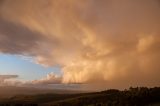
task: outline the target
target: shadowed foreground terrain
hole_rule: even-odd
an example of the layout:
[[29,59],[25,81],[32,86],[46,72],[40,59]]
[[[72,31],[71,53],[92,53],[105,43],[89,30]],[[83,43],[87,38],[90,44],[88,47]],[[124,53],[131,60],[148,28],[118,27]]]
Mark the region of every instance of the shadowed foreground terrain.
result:
[[45,94],[27,95],[19,95],[15,96],[5,99],[1,99],[0,103],[1,105],[0,106],[160,106],[160,87],[150,88],[142,87],[132,88],[132,87],[128,90],[121,91],[114,89],[112,89],[100,92],[88,93],[70,94],[50,94],[52,93]]

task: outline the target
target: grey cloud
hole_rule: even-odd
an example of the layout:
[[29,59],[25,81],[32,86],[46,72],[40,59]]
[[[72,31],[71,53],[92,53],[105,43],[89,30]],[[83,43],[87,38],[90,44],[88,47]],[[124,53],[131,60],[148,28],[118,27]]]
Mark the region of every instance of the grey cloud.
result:
[[[48,52],[50,50],[49,47],[45,46],[47,44],[51,44],[55,43],[53,39],[52,40],[48,38],[47,38],[43,35],[42,34],[35,31],[32,31],[30,30],[26,27],[19,24],[14,23],[6,20],[2,18],[0,18],[0,52],[9,54],[24,55],[28,55],[33,56],[39,54],[39,55],[45,53],[43,52]],[[41,48],[44,44],[44,48],[43,49]]]
[[0,75],[0,84],[4,84],[6,80],[11,79],[18,78],[18,75]]
[[3,79],[7,79],[14,78],[18,78],[18,75],[0,75],[0,78]]

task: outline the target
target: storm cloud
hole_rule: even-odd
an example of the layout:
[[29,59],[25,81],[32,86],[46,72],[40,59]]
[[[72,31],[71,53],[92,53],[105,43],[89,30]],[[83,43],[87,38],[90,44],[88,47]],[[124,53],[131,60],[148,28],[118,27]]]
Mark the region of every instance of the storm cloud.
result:
[[159,0],[101,0],[65,0],[28,0],[24,1],[18,0],[10,1],[12,0],[6,0],[1,2],[0,11],[0,52],[4,53],[30,56],[34,58],[36,63],[47,66],[60,66],[63,72],[62,79],[62,83],[90,83],[88,84],[98,83],[108,87],[117,87],[140,86],[155,86],[160,85],[160,77],[159,79],[160,71],[160,19],[160,4]]

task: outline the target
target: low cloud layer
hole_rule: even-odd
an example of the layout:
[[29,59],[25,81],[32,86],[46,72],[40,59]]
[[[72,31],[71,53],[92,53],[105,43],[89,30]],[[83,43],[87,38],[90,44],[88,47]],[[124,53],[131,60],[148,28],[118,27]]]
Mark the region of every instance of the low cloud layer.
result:
[[[97,83],[103,85],[102,87],[115,87],[142,86],[160,86],[160,77],[159,79],[160,71],[160,19],[160,4],[159,0],[124,0],[120,1],[114,0],[65,0],[67,1],[61,0],[28,0],[24,1],[18,0],[10,1],[12,0],[6,0],[1,2],[0,11],[0,52],[4,53],[30,56],[34,58],[37,63],[47,66],[60,66],[63,72],[62,81],[64,83],[86,83],[90,84]],[[46,79],[42,79],[41,82],[45,82]]]
[[18,75],[0,75],[0,86],[11,85],[17,85],[18,83],[18,81],[14,80],[14,79],[18,78]]
[[28,84],[37,84],[41,85],[52,84],[61,84],[62,80],[61,82],[62,78],[60,76],[56,75],[52,72],[48,74],[47,75],[47,76],[41,79],[30,81],[32,82],[28,82]]

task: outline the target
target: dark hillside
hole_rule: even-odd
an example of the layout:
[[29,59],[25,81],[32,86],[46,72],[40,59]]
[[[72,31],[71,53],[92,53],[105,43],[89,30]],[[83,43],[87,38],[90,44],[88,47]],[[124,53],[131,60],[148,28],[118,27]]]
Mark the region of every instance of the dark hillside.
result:
[[47,94],[27,95],[28,96],[23,95],[15,96],[7,99],[1,100],[1,104],[8,104],[7,106],[16,106],[30,106],[31,104],[37,106],[35,105],[44,106],[160,106],[160,87],[150,88],[142,87],[132,88],[132,87],[128,90],[121,91],[114,89],[112,89],[100,92],[88,93],[70,94]]

